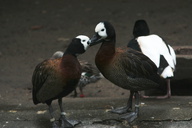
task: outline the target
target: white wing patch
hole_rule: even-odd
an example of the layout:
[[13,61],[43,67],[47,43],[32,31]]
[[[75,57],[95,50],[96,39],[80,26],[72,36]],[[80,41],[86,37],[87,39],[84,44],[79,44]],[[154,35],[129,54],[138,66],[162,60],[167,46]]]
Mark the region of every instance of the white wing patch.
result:
[[173,77],[174,76],[173,71],[173,70],[169,65],[168,68],[167,66],[161,74],[162,77],[164,78]]
[[168,46],[170,50],[172,59],[173,59],[174,67],[172,67],[175,71],[176,61],[176,55],[174,50],[169,44]]
[[[159,69],[160,63],[160,55],[163,55],[166,60],[171,68],[175,69],[176,62],[176,58],[174,50],[170,47],[172,46],[168,46],[170,49],[171,54],[170,54],[168,49],[164,41],[159,36],[155,35],[151,35],[147,36],[141,36],[137,38],[138,43],[141,49],[142,53],[149,57],[155,64]],[[173,70],[172,71],[167,69],[165,69],[163,73],[162,73],[164,78],[168,77],[169,76],[171,75],[169,74],[173,74]],[[168,73],[168,72],[172,72],[172,73]]]

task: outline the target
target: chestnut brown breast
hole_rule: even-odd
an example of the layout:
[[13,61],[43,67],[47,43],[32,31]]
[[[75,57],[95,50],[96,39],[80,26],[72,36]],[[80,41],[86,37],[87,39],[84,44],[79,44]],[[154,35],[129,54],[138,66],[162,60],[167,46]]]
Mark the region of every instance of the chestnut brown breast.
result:
[[64,58],[55,59],[51,59],[43,61],[43,62],[36,66],[36,68],[33,75],[32,82],[34,87],[33,90],[33,95],[34,103],[36,104],[41,102],[44,103],[49,100],[53,100],[67,95],[72,91],[74,90],[80,78],[81,72],[81,67],[76,57],[74,57],[71,55],[66,55],[62,57]]

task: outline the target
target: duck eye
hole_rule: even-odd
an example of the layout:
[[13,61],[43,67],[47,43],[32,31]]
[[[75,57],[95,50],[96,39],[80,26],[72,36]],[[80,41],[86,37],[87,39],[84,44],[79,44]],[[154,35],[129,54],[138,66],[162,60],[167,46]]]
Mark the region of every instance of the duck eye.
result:
[[82,40],[82,42],[85,42],[87,40]]
[[101,29],[101,31],[104,31],[104,29]]

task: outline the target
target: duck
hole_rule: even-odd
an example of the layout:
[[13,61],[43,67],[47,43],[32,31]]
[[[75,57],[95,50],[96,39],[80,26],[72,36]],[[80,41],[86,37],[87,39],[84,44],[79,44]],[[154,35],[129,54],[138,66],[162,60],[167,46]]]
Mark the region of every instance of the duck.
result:
[[[33,84],[32,93],[33,103],[36,105],[40,103],[44,103],[48,105],[49,111],[51,117],[50,121],[52,124],[52,128],[72,128],[74,127],[72,123],[68,120],[66,119],[65,114],[62,103],[62,98],[66,96],[73,91],[78,83],[81,76],[81,66],[77,58],[78,55],[82,54],[86,51],[89,46],[90,41],[89,37],[88,37],[84,35],[80,35],[74,38],[73,38],[71,42],[68,46],[63,55],[61,58],[53,59],[47,59],[43,61],[36,66],[32,76],[32,86]],[[61,111],[61,115],[59,119],[60,123],[59,125],[54,117],[52,102],[54,100],[58,100],[58,103]]]
[[[150,30],[146,21],[142,19],[136,21],[133,30],[133,34],[134,38],[130,40],[127,46],[128,47],[132,48],[141,52],[145,55],[147,56],[154,62],[158,69],[157,73],[164,79],[166,80],[166,84],[167,88],[166,94],[162,96],[158,96],[155,98],[160,99],[170,98],[171,96],[171,89],[170,80],[174,77],[174,73],[176,68],[176,55],[174,50],[163,38],[158,35],[154,34],[150,34]],[[150,98],[152,97],[143,95],[142,97],[145,98]]]
[[[84,93],[83,92],[83,88],[87,85],[89,84],[98,82],[100,79],[104,78],[103,76],[96,67],[92,64],[84,60],[82,60],[78,59],[79,62],[81,66],[82,71],[80,80],[79,81],[77,85],[78,89],[79,87],[80,92],[80,96],[81,98],[85,97]],[[54,59],[59,58],[63,56],[63,52],[61,51],[56,51],[51,57],[51,59]],[[75,88],[74,93],[74,97],[77,97],[77,92]]]
[[[116,35],[115,30],[113,26],[110,22],[106,21],[102,21],[97,24],[95,28],[95,33],[91,39],[90,46],[93,46],[97,44],[101,43],[101,45],[95,57],[95,63],[100,72],[102,73],[105,78],[114,84],[124,89],[130,90],[130,95],[126,106],[118,108],[112,109],[111,108],[110,112],[120,114],[124,114],[120,118],[129,122],[131,122],[138,118],[139,112],[139,99],[140,99],[138,90],[139,91],[158,87],[159,85],[159,80],[160,78],[158,74],[157,76],[157,68],[156,66],[148,57],[141,53],[137,51],[130,48],[124,47],[122,47],[116,48]],[[132,105],[133,95],[135,98],[135,109],[136,110],[132,111]]]

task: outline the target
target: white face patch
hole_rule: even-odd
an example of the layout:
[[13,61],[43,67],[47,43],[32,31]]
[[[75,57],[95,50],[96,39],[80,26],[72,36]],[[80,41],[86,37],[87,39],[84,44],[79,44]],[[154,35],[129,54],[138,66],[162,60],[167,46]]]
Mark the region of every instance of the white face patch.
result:
[[88,37],[84,35],[80,35],[75,38],[77,38],[81,40],[81,44],[83,44],[85,52],[89,46],[90,41],[89,37]]
[[98,24],[97,25],[95,29],[95,32],[99,34],[98,35],[102,37],[102,38],[106,38],[107,36],[107,34],[105,26],[103,22],[101,22]]

